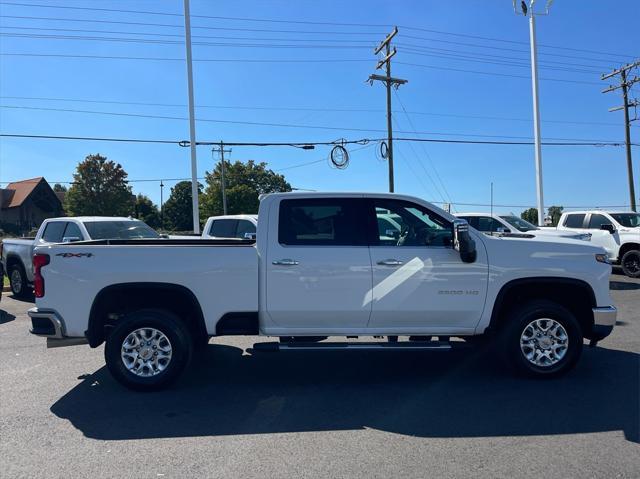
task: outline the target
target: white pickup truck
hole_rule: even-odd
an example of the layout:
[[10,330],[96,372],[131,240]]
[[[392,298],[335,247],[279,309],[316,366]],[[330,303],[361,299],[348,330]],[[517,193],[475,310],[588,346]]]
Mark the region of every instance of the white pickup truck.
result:
[[[317,193],[278,193],[261,198],[257,241],[240,239],[110,240],[38,246],[34,255],[36,307],[29,311],[33,334],[46,337],[50,347],[88,342],[94,348],[106,341],[104,353],[109,372],[124,386],[141,390],[160,389],[175,380],[187,365],[194,349],[207,343],[210,336],[239,335],[268,335],[280,340],[256,344],[253,351],[266,350],[401,349],[445,351],[479,342],[494,345],[518,371],[535,376],[557,376],[572,368],[581,354],[584,337],[595,343],[610,334],[617,316],[608,291],[611,268],[604,250],[583,241],[494,237],[479,233],[460,220],[424,200],[395,194]],[[401,226],[400,235],[389,235],[376,219],[393,215]],[[347,338],[332,343],[327,337]]]
[[202,231],[202,238],[212,238],[210,239],[223,238],[256,239],[256,235],[258,223],[258,215],[227,215],[223,216],[217,216],[209,217]]
[[604,248],[612,262],[620,265],[627,276],[636,278],[640,277],[640,213],[632,212],[594,210],[592,211],[575,211],[563,213],[559,221],[557,229],[561,232],[577,232],[590,233],[592,237],[591,242]]
[[2,243],[2,262],[10,283],[12,293],[17,297],[24,297],[31,294],[33,279],[32,255],[35,247],[55,243],[67,243],[94,239],[117,238],[158,238],[159,234],[141,221],[123,217],[61,217],[44,220],[34,238],[4,239]]

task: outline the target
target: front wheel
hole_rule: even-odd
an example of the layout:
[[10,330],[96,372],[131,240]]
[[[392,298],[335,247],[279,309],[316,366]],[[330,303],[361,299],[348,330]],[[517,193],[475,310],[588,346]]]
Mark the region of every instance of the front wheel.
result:
[[182,321],[171,312],[160,310],[140,310],[126,315],[116,325],[107,339],[105,349],[105,358],[109,371],[116,380],[128,388],[141,391],[148,391],[162,389],[177,379],[184,369],[190,359],[192,350],[192,341],[188,330]]
[[623,256],[621,260],[621,266],[623,271],[625,275],[629,277],[636,278],[640,277],[640,250],[631,250],[626,252]]
[[580,325],[573,314],[565,308],[554,302],[543,300],[529,302],[509,315],[503,335],[503,350],[506,354],[508,362],[520,373],[528,376],[539,377],[554,377],[562,375],[574,367],[582,352],[583,338]]

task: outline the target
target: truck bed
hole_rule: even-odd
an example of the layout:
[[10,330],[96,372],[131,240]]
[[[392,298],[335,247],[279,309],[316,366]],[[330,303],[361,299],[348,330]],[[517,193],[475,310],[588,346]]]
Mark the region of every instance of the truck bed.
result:
[[[209,334],[214,334],[217,321],[227,313],[258,312],[258,258],[253,240],[163,239],[139,240],[101,240],[41,246],[36,249],[36,253],[49,254],[50,262],[42,271],[45,282],[46,296],[38,300],[38,307],[42,309],[53,308],[66,320],[66,335],[73,337],[84,336],[87,324],[87,315],[102,290],[124,284],[166,283],[187,289],[198,298]],[[69,300],[59,301],[66,296]]]

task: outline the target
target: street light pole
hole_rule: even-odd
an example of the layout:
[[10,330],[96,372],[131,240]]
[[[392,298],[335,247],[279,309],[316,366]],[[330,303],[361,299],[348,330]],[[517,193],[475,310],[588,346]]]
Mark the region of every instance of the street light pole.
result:
[[536,0],[529,0],[529,5],[523,0],[521,0],[518,8],[516,0],[513,0],[513,7],[516,14],[521,14],[529,18],[530,49],[531,57],[532,86],[533,100],[534,143],[535,147],[536,192],[537,196],[538,226],[544,226],[544,207],[543,192],[541,138],[538,83],[537,52],[535,22],[535,15],[547,15],[554,0],[547,0],[544,13],[535,13],[535,6]]
[[199,215],[197,169],[194,106],[193,79],[192,64],[191,41],[190,13],[189,4],[189,0],[184,0],[184,13],[185,33],[186,55],[188,87],[189,118],[190,134],[191,173],[192,181],[192,206],[193,230],[195,234],[200,234]]
[[532,0],[529,20],[530,28],[531,67],[532,75],[533,110],[534,130],[535,156],[536,182],[537,203],[538,217],[538,226],[544,226],[544,207],[543,194],[542,171],[542,161],[540,129],[540,116],[539,107],[538,84],[537,57],[535,22],[535,15],[533,9],[533,2]]

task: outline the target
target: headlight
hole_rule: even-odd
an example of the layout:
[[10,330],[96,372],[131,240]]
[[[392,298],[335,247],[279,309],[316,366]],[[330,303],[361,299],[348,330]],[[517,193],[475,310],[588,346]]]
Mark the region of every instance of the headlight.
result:
[[595,254],[595,258],[597,262],[599,262],[607,264],[611,264],[611,263],[608,258],[607,254]]

